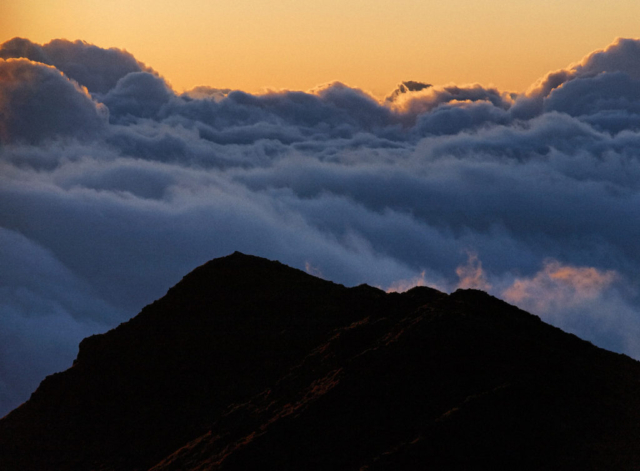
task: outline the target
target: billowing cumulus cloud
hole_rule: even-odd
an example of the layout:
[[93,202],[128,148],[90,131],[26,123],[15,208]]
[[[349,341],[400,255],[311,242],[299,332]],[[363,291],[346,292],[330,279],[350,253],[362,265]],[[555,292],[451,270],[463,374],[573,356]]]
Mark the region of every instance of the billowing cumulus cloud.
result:
[[[593,113],[595,110],[608,111],[613,104],[613,109],[619,108],[611,98],[612,93],[616,95],[615,83],[625,82],[617,95],[618,101],[624,101],[626,87],[637,88],[637,82],[640,78],[640,45],[638,40],[618,38],[613,43],[603,50],[595,51],[580,61],[564,69],[551,72],[531,86],[529,90],[519,98],[512,110],[512,114],[517,117],[528,118],[554,108],[554,102],[567,103],[572,97],[579,99],[583,106],[587,103]],[[580,91],[587,93],[587,96],[579,96]],[[633,96],[627,96],[634,102]],[[579,82],[578,86],[571,82]],[[637,94],[637,90],[631,94]]]
[[565,69],[548,74],[521,95],[476,85],[441,85],[405,81],[383,102],[338,81],[307,91],[273,91],[259,95],[205,86],[177,95],[163,78],[123,51],[101,48],[81,42],[57,41],[41,46],[19,38],[0,46],[0,293],[0,415],[24,400],[44,375],[69,366],[81,337],[117,325],[160,296],[190,270],[212,258],[237,250],[273,259],[347,285],[365,283],[395,292],[423,284],[450,291],[459,288],[483,288],[603,347],[640,358],[640,300],[637,289],[640,278],[640,54],[637,40],[620,40]]
[[14,59],[4,60],[0,59],[0,144],[13,143],[17,142],[38,143],[44,140],[60,137],[69,137],[86,138],[94,136],[99,129],[105,125],[108,112],[105,106],[92,100],[88,92],[76,83],[71,81],[55,68],[24,59]]
[[103,97],[102,101],[108,108],[113,122],[117,122],[121,119],[150,118],[156,117],[162,106],[170,100],[173,94],[164,80],[148,72],[132,72],[120,79],[115,86]]
[[105,49],[80,41],[73,42],[61,39],[54,40],[47,44],[40,45],[23,38],[15,38],[0,45],[0,58],[6,59],[15,58],[23,58],[53,66],[88,89],[92,93],[105,93],[114,88],[119,79],[132,72],[153,71],[137,60],[128,52],[114,48]]

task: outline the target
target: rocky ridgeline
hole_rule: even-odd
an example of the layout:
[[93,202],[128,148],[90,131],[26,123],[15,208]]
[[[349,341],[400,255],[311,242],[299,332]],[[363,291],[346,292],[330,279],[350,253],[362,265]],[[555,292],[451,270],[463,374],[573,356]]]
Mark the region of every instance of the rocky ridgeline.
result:
[[364,285],[349,289],[268,260],[236,253],[207,263],[190,273],[161,299],[144,308],[137,316],[108,333],[83,340],[73,368],[45,379],[31,399],[0,421],[0,470],[262,470],[567,469],[640,469],[640,364],[624,356],[608,352],[545,324],[538,318],[479,291],[461,290],[449,295],[427,288],[416,288],[402,294],[384,292]]

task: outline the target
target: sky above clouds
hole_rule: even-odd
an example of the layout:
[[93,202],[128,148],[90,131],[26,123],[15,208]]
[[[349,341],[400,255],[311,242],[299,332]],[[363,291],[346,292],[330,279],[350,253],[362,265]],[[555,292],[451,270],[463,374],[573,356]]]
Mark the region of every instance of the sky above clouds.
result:
[[105,47],[125,48],[141,60],[160,71],[178,93],[202,84],[257,93],[263,88],[307,90],[321,83],[338,80],[382,97],[403,80],[417,80],[440,84],[451,82],[493,84],[502,90],[523,91],[535,80],[550,70],[558,69],[611,42],[614,37],[637,36],[640,3],[635,0],[483,0],[450,0],[446,1],[414,0],[184,0],[180,2],[165,0],[5,0],[0,7],[0,43],[19,35],[43,44],[58,38],[82,40]]
[[620,39],[563,68],[543,75],[520,95],[490,86],[405,82],[381,99],[336,81],[303,92],[282,90],[260,94],[203,86],[176,93],[153,63],[145,64],[126,51],[59,39],[43,44],[17,38],[0,45],[0,416],[26,399],[45,375],[69,367],[77,352],[77,345],[84,336],[108,330],[134,315],[198,265],[236,250],[272,259],[348,286],[366,283],[389,291],[425,284],[448,292],[461,287],[485,290],[603,347],[640,359],[640,245],[640,40]]

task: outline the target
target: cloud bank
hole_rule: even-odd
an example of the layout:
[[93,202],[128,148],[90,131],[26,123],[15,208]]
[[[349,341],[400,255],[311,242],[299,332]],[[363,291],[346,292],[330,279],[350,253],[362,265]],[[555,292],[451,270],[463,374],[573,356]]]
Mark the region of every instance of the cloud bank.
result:
[[640,233],[640,40],[621,39],[562,70],[551,72],[521,95],[482,86],[403,82],[382,103],[363,91],[335,81],[310,91],[278,91],[257,95],[205,86],[177,95],[160,75],[124,51],[62,40],[40,45],[18,38],[0,45],[0,364],[0,416],[23,401],[45,375],[70,366],[81,337],[114,327],[160,296],[190,270],[212,258],[238,250],[276,260],[350,286],[364,283],[399,291],[421,283],[449,291],[461,287],[483,288],[603,347],[640,358],[640,247],[636,242]]

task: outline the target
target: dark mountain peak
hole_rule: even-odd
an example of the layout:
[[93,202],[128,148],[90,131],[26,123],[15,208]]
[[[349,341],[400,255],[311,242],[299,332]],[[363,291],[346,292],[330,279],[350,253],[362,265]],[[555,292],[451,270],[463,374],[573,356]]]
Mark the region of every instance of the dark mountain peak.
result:
[[464,288],[459,288],[450,295],[453,300],[468,303],[474,303],[480,305],[484,305],[488,304],[503,307],[508,307],[512,309],[518,309],[513,306],[500,299],[495,297],[484,291],[476,289]]
[[432,87],[433,85],[417,81],[410,81],[404,81],[398,84],[395,90],[388,96],[385,99],[386,102],[394,102],[398,100],[398,98],[409,93],[414,92],[418,92],[425,89]]
[[402,296],[415,299],[424,300],[424,302],[427,302],[438,299],[442,299],[448,295],[439,291],[433,288],[424,286],[416,286],[401,294]]
[[512,305],[481,290],[473,289],[458,289],[450,295],[450,301],[454,303],[464,304],[464,312],[474,312],[482,315],[514,321],[532,322],[537,323],[542,322],[539,317],[522,310],[517,307]]
[[636,393],[640,386],[639,363],[602,350],[543,323],[536,317],[478,290],[459,290],[449,295],[421,286],[398,295],[364,285],[348,288],[272,261],[237,252],[211,261],[189,273],[161,299],[145,307],[136,317],[105,334],[85,338],[73,368],[47,378],[27,402],[0,421],[0,470],[213,470],[304,469],[319,470],[400,469],[612,469],[636,469],[640,464],[640,405]]
[[297,288],[308,286],[319,287],[323,289],[345,289],[343,286],[317,278],[300,270],[289,267],[277,261],[272,261],[236,251],[230,255],[212,260],[197,268],[187,275],[166,294],[171,298],[188,294],[210,298],[223,298],[227,296],[231,296],[249,289],[254,297],[258,293],[263,296],[268,291],[275,295],[286,295],[297,296],[306,294],[296,292]]
[[139,331],[172,337],[183,332],[187,339],[191,330],[206,332],[229,325],[256,328],[262,324],[294,322],[294,318],[304,317],[308,309],[321,309],[331,298],[344,296],[348,289],[343,286],[317,278],[302,271],[277,262],[235,251],[230,255],[212,260],[195,269],[169,290],[165,296],[142,309],[136,317],[105,334],[91,336],[81,342],[77,363],[84,360],[92,351],[113,350],[112,342],[129,342],[134,345],[157,341],[154,335],[147,335],[139,339]]

